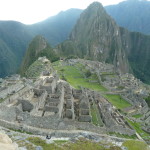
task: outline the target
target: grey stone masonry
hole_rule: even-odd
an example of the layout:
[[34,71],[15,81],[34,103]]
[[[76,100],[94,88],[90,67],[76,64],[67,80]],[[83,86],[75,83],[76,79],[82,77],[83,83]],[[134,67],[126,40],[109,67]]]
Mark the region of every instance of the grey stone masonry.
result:
[[58,114],[59,118],[61,118],[63,113],[64,97],[64,88],[62,84],[60,83],[57,84],[57,89],[55,93],[51,94],[50,94],[47,96],[45,105],[44,110],[46,112],[52,112],[56,114]]
[[40,89],[44,89],[49,93],[47,94],[51,94],[54,93],[56,88],[56,84],[57,80],[53,77],[47,77],[44,81],[43,85],[40,86]]
[[63,118],[66,118],[74,120],[75,119],[74,106],[74,99],[72,91],[74,90],[72,88],[67,82],[63,81],[64,91],[64,107]]
[[[57,133],[57,131],[66,132],[70,132],[79,130],[83,130],[96,132],[101,133],[112,132],[116,132],[122,134],[132,135],[136,132],[126,123],[124,118],[109,101],[102,96],[101,92],[92,91],[88,89],[80,87],[82,89],[75,89],[67,82],[59,79],[57,72],[53,70],[53,67],[49,67],[42,72],[40,77],[32,79],[20,78],[20,76],[17,76],[5,79],[0,82],[0,97],[6,99],[0,105],[0,125],[10,128],[15,129],[20,129],[29,132],[40,134],[47,134],[46,130],[47,131],[53,132]],[[62,65],[73,65],[77,63],[81,63],[87,69],[92,73],[96,74],[100,82],[110,87],[111,90],[115,90],[123,83],[125,89],[119,89],[119,95],[124,96],[131,101],[135,104],[133,108],[138,108],[140,114],[144,114],[140,121],[144,126],[144,131],[149,131],[150,129],[145,125],[149,126],[150,118],[149,108],[147,106],[143,101],[143,94],[141,97],[141,93],[145,93],[145,89],[141,90],[140,81],[137,80],[130,75],[117,75],[117,78],[114,74],[114,67],[111,65],[103,63],[79,59],[75,60],[73,59],[65,61]],[[95,107],[95,112],[97,117],[98,125],[102,124],[103,128],[100,127],[93,124],[91,111]],[[46,65],[48,60],[44,57],[39,59]],[[101,76],[108,74],[106,73],[110,74],[103,79],[106,81],[101,81]],[[144,120],[142,123],[142,119]]]
[[84,96],[82,96],[81,98],[80,96],[79,110],[79,121],[84,122],[91,122],[92,118],[90,112],[90,105],[88,97]]
[[15,84],[13,84],[9,86],[3,87],[3,88],[0,92],[0,98],[4,98],[2,99],[6,98],[8,98],[6,97],[12,95],[17,92],[23,88],[24,88],[24,84],[22,82],[18,82]]
[[73,89],[73,96],[75,99],[79,99],[80,97],[81,95],[82,97],[82,90]]

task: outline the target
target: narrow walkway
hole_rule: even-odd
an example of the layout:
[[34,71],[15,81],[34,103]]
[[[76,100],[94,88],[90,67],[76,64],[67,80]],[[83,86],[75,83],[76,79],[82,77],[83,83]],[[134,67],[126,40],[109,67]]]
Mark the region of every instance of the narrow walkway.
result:
[[136,136],[137,136],[139,140],[143,140],[144,141],[142,137],[136,132]]

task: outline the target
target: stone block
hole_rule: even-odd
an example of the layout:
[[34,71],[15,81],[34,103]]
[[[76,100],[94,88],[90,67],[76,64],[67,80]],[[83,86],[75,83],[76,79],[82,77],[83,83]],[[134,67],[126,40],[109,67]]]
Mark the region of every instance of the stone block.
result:
[[59,111],[58,107],[50,106],[45,106],[45,109],[43,110],[51,112],[58,113]]
[[44,90],[37,89],[33,89],[34,95],[35,96],[40,97],[42,95],[43,91]]
[[25,111],[32,112],[30,111],[34,108],[33,104],[32,104],[27,100],[18,100],[18,105],[21,104],[22,104],[22,110]]
[[71,109],[67,109],[66,112],[66,117],[70,119],[74,118],[73,117],[73,113]]
[[92,119],[90,115],[83,115],[79,116],[79,121],[82,122],[91,122],[91,118]]
[[89,109],[81,109],[80,111],[81,115],[89,115]]
[[81,102],[79,106],[81,110],[82,109],[89,109],[89,107],[88,102],[82,101],[84,102]]
[[66,103],[66,107],[67,109],[71,109],[72,107],[72,101],[71,100],[67,100]]
[[48,105],[51,106],[56,106],[54,107],[58,106],[59,103],[57,102],[49,102]]
[[42,75],[43,73],[43,76],[49,76],[50,74],[50,72],[48,71],[43,71]]

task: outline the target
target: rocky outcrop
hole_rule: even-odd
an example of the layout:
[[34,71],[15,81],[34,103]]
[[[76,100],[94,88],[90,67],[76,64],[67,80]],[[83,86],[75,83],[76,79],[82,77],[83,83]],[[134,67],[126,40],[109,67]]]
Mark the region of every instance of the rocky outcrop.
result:
[[12,140],[5,134],[0,132],[0,150],[16,150],[17,149],[15,144],[13,144]]
[[52,49],[50,45],[47,42],[45,38],[39,35],[37,36],[33,39],[29,45],[29,46],[24,57],[20,70],[20,72],[23,76],[24,74],[29,67],[38,57],[42,56],[46,56],[49,60],[53,61],[58,58],[55,53]]

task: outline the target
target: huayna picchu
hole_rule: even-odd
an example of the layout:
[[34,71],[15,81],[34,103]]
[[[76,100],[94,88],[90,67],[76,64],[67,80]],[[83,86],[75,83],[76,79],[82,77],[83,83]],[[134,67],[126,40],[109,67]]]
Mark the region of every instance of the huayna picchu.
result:
[[93,2],[80,16],[80,17],[72,31],[70,35],[70,38],[63,43],[58,46],[59,51],[62,56],[75,55],[79,57],[92,60],[96,60],[113,64],[118,70],[118,68],[123,72],[129,72],[134,73],[135,76],[145,82],[149,83],[150,79],[150,71],[148,65],[150,61],[150,36],[135,32],[129,32],[128,30],[118,26],[115,22],[106,12],[102,5],[97,2]]

